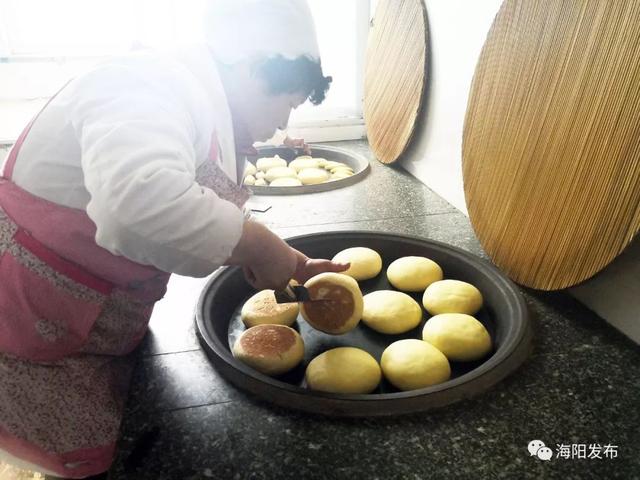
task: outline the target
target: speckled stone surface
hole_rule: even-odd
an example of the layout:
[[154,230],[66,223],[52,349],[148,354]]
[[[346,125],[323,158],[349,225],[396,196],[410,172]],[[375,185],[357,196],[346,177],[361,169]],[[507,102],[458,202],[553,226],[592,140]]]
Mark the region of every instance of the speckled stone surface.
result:
[[237,399],[240,394],[234,389],[227,388],[227,384],[210,363],[203,351],[198,350],[173,354],[155,355],[141,358],[134,375],[129,393],[129,413],[134,412],[138,409],[157,411],[171,410],[201,405],[224,402]]
[[[518,371],[482,395],[436,411],[400,417],[367,419],[332,419],[274,407],[231,386],[212,367],[198,345],[193,329],[192,311],[206,279],[173,278],[167,296],[155,309],[150,332],[141,350],[121,431],[117,457],[108,477],[113,480],[130,479],[426,479],[431,478],[584,479],[640,479],[640,348],[565,293],[522,290],[533,317],[535,334],[533,354]],[[372,173],[351,192],[310,201],[316,194],[290,199],[281,197],[269,212],[255,215],[284,237],[332,230],[377,230],[416,235],[451,244],[486,258],[466,218],[405,172],[374,164]],[[618,458],[586,459],[556,459],[558,444],[616,445]],[[537,438],[553,449],[554,457],[548,463],[529,455],[526,444]],[[353,211],[342,202],[358,199],[373,203]],[[366,143],[354,143],[359,152],[366,150]]]

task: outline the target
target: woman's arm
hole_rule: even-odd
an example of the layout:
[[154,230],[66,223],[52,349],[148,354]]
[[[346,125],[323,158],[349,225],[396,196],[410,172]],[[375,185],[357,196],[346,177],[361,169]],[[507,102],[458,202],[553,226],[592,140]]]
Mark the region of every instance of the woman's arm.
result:
[[225,263],[229,265],[242,265],[247,280],[255,289],[263,289],[268,288],[283,289],[292,278],[302,283],[313,276],[326,271],[339,272],[347,269],[350,264],[337,263],[322,259],[311,259],[299,251],[294,249],[263,225],[257,222],[248,220],[244,223],[242,235],[231,256]]

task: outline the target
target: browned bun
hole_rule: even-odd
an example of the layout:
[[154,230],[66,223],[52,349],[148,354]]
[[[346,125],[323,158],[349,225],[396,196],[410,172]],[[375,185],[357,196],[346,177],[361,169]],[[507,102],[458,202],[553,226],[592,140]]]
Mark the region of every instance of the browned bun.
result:
[[296,330],[284,325],[262,324],[247,329],[236,341],[233,347],[233,355],[244,363],[267,375],[279,375],[292,369],[301,361],[304,355],[304,342]]
[[363,310],[363,297],[357,282],[352,277],[338,273],[327,272],[315,276],[308,280],[305,284],[311,298],[318,301],[303,302],[300,309],[303,317],[312,327],[329,334],[342,334],[355,328],[361,319]]

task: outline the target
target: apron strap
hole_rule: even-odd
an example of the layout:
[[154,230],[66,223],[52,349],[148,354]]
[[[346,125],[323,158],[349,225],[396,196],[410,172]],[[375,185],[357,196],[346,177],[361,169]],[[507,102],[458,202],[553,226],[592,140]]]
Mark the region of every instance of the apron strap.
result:
[[241,210],[251,195],[251,193],[247,188],[234,182],[225,172],[220,165],[220,150],[217,137],[217,132],[212,132],[208,161],[201,165],[198,170],[197,175],[201,178],[199,183],[211,189],[221,198],[234,204]]

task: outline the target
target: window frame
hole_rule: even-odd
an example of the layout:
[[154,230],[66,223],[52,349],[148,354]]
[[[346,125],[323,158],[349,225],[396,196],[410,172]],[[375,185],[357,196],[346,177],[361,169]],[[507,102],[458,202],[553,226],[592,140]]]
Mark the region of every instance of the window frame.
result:
[[364,91],[364,70],[368,37],[371,15],[371,0],[351,0],[356,2],[356,16],[357,22],[355,26],[356,40],[356,74],[354,79],[356,83],[355,98],[356,109],[353,115],[338,115],[329,119],[314,119],[291,122],[288,130],[291,135],[299,137],[311,142],[318,142],[362,139],[366,137],[366,132],[363,109]]

